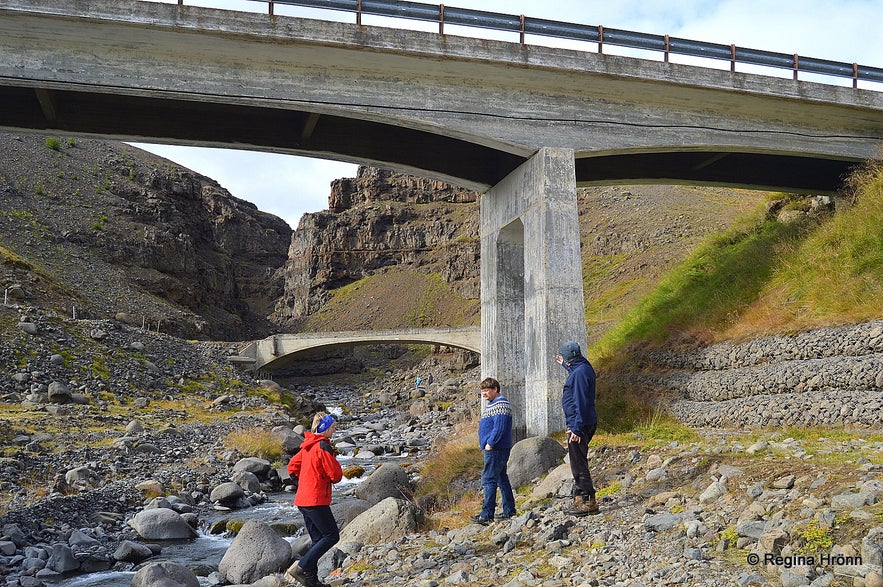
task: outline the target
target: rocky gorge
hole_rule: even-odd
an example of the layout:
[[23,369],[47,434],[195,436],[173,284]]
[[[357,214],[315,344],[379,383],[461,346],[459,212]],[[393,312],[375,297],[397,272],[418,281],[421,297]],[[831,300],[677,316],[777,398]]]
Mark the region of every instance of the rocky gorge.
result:
[[[514,448],[510,474],[518,487],[518,517],[484,526],[469,523],[470,511],[448,511],[413,495],[428,450],[443,439],[474,433],[479,371],[452,372],[442,357],[431,358],[417,369],[390,372],[360,384],[282,387],[253,381],[224,362],[233,349],[229,344],[187,342],[117,322],[68,319],[26,308],[4,306],[20,320],[18,340],[4,342],[4,355],[23,354],[28,361],[0,385],[4,405],[22,405],[18,427],[4,434],[4,445],[19,447],[1,462],[3,492],[15,496],[0,520],[0,571],[9,587],[64,584],[81,574],[112,570],[132,573],[132,585],[283,585],[282,572],[303,546],[296,518],[242,522],[285,483],[267,460],[234,448],[226,439],[235,430],[271,430],[280,446],[297,446],[298,419],[325,405],[346,407],[337,444],[342,458],[366,465],[385,454],[391,461],[372,468],[359,488],[374,486],[371,497],[352,486],[337,495],[337,516],[343,527],[343,539],[321,562],[325,581],[334,585],[661,585],[879,585],[883,547],[883,436],[859,430],[868,425],[846,413],[830,436],[800,438],[748,426],[699,427],[687,435],[654,437],[652,432],[596,438],[590,462],[601,496],[602,514],[582,520],[565,515],[571,481],[562,446],[551,438],[529,438]],[[229,532],[233,540],[216,563],[165,560],[160,554],[177,540],[192,540],[196,532]],[[805,334],[800,346],[837,361],[836,348],[866,347],[879,322],[839,331]],[[657,360],[680,366],[703,361],[740,367],[761,348],[781,347],[785,339],[773,337],[736,349],[661,355]],[[422,390],[412,387],[415,373],[432,374],[434,383]],[[97,347],[107,359],[105,371],[89,374]],[[859,404],[870,406],[880,398],[880,389],[863,389]],[[479,493],[477,479],[464,480],[463,491]],[[769,403],[768,409],[787,416],[787,404]],[[276,543],[273,557],[255,544]],[[60,381],[69,393],[49,392]],[[211,419],[192,418],[199,410],[212,414]],[[283,395],[263,394],[268,387]]]
[[[525,439],[514,454],[510,472],[518,487],[518,516],[486,526],[470,524],[469,497],[481,491],[475,473],[451,482],[465,499],[457,508],[419,492],[425,464],[452,440],[473,438],[478,407],[476,359],[449,352],[384,349],[370,365],[349,355],[309,361],[333,369],[337,376],[259,381],[228,363],[240,340],[280,330],[474,323],[477,318],[477,195],[440,184],[369,168],[332,186],[328,211],[307,216],[296,231],[234,198],[210,179],[115,143],[5,136],[0,180],[0,258],[5,298],[0,310],[0,403],[3,413],[0,431],[0,581],[11,587],[87,584],[107,579],[135,585],[282,585],[282,572],[304,546],[296,513],[273,509],[290,500],[280,468],[297,443],[301,427],[317,409],[339,409],[342,425],[335,444],[353,476],[334,495],[345,538],[322,560],[322,578],[333,585],[491,585],[520,586],[793,585],[873,587],[881,584],[883,549],[883,437],[880,433],[882,325],[879,321],[696,348],[636,352],[631,372],[600,372],[599,396],[616,394],[622,379],[660,399],[658,413],[673,413],[681,425],[646,425],[593,439],[590,464],[601,496],[601,515],[582,519],[565,516],[570,484],[561,444],[556,438]],[[583,240],[591,337],[703,236],[724,228],[758,195],[613,186],[580,192]],[[198,543],[210,536],[223,538],[223,550],[206,560],[178,554],[180,544]],[[415,390],[415,375],[434,382]],[[243,440],[268,437],[258,448]],[[648,226],[648,213],[666,221]]]

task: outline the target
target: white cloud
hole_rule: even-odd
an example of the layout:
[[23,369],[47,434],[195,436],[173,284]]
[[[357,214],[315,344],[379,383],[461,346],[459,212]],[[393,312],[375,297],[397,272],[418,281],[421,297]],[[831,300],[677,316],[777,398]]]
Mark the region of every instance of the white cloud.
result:
[[[551,3],[532,0],[459,0],[448,5],[495,12],[630,30],[765,50],[879,67],[883,65],[883,37],[879,30],[883,0],[777,0],[682,0],[675,2],[668,0],[557,0]],[[330,183],[334,178],[355,176],[355,165],[283,155],[212,149],[139,145],[215,179],[236,196],[254,202],[260,209],[281,216],[294,227],[302,212],[326,209]],[[267,4],[252,0],[186,0],[184,4],[254,12],[266,12]],[[278,14],[354,22],[352,13],[304,9],[276,4],[274,12]],[[364,16],[363,24],[436,31],[437,25]],[[487,30],[446,27],[446,33],[516,41],[517,36]],[[546,45],[561,45],[560,41],[538,37],[527,42]],[[790,72],[765,70],[764,74],[790,77]],[[826,78],[825,82],[849,85],[851,81]],[[607,52],[626,53],[611,47],[604,47]],[[739,65],[738,71],[757,71]],[[593,46],[583,44],[578,48],[594,50]],[[689,62],[684,57],[672,61]],[[161,0],[172,4],[178,0]]]

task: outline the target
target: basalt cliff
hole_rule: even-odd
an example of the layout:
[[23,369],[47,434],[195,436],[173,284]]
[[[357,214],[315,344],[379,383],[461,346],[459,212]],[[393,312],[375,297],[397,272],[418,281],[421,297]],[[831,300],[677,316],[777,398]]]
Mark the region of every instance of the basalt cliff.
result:
[[234,197],[213,180],[126,144],[77,138],[1,134],[0,139],[0,254],[4,292],[32,305],[51,307],[64,315],[86,318],[112,318],[183,337],[235,340],[264,336],[273,326],[266,318],[283,289],[275,272],[284,262],[292,231],[283,220],[258,210],[253,204]]

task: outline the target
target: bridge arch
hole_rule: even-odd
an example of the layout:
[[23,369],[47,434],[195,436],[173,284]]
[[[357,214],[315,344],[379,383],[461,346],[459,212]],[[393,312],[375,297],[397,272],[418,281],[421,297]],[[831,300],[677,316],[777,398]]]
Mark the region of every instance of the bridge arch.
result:
[[376,344],[417,344],[440,345],[481,353],[481,333],[479,327],[463,327],[457,328],[413,329],[366,331],[304,333],[296,334],[276,334],[261,340],[248,343],[232,361],[248,366],[256,371],[260,370],[271,371],[283,367],[306,353],[316,350]]

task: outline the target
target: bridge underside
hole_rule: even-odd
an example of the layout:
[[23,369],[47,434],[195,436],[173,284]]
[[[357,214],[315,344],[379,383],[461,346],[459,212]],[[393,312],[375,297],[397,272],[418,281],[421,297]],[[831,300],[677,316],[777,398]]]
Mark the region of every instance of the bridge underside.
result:
[[[381,122],[276,107],[86,91],[63,90],[3,85],[9,81],[0,80],[0,128],[77,134],[123,140],[258,150],[328,158],[388,167],[445,180],[481,192],[493,186],[530,158],[458,138]],[[612,184],[682,184],[724,186],[810,193],[834,193],[842,183],[842,179],[858,161],[778,153],[691,149],[666,150],[577,157],[576,164],[577,186]]]
[[107,93],[9,86],[0,79],[0,127],[71,133],[126,140],[256,150],[322,157],[375,165],[392,166],[404,171],[427,173],[479,189],[493,185],[521,164],[526,158],[471,142],[380,122],[288,109],[228,103],[222,101],[200,101],[169,97],[149,97]]
[[626,154],[580,158],[576,159],[576,176],[578,186],[621,184],[667,184],[720,186],[806,193],[829,194],[836,192],[842,185],[844,179],[858,162],[846,160],[771,153],[716,151],[709,150]]

